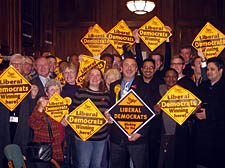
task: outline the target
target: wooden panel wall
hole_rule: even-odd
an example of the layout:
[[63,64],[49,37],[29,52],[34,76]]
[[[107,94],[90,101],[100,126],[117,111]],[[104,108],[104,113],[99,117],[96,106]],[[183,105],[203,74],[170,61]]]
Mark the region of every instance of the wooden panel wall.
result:
[[1,51],[4,55],[8,55],[15,52],[21,52],[21,46],[22,48],[21,41],[21,0],[1,0],[0,3],[0,45]]
[[[180,47],[186,45],[190,45],[197,34],[207,21],[209,21],[222,32],[225,33],[225,25],[223,24],[225,20],[225,0],[190,0],[186,1],[176,0],[154,0],[156,4],[156,8],[150,13],[143,15],[137,15],[129,11],[126,6],[127,0],[43,0],[0,0],[0,21],[1,25],[0,30],[0,42],[2,46],[8,47],[8,53],[19,52],[23,52],[27,53],[31,50],[34,50],[37,55],[45,51],[49,51],[59,57],[64,59],[68,56],[81,53],[90,54],[88,50],[81,44],[80,39],[86,34],[89,27],[97,23],[107,32],[120,20],[124,19],[132,30],[141,26],[155,15],[159,17],[164,23],[173,29],[173,35],[171,39],[172,49],[172,53],[174,54],[178,53]],[[111,45],[104,52],[116,53],[116,52]],[[164,45],[162,45],[154,52],[160,52],[164,54]],[[142,49],[148,53],[151,51],[142,42]],[[22,36],[24,32],[32,35],[31,39]],[[30,23],[27,25],[27,19]],[[32,15],[29,17],[25,17],[28,15]]]
[[191,0],[185,1],[175,0],[175,11],[174,9],[175,20],[174,27],[176,28],[175,31],[175,37],[174,41],[175,45],[174,48],[177,53],[178,53],[180,47],[188,45],[190,45],[195,37],[206,23],[208,21],[212,24],[218,29],[225,34],[225,27],[223,23],[224,23],[225,19],[225,2],[222,0]]

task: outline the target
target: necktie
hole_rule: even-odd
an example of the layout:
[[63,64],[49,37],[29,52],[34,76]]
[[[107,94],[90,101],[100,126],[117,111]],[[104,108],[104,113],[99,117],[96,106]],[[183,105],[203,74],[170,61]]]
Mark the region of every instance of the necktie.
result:
[[49,78],[45,78],[46,84],[49,80]]
[[125,86],[123,90],[123,96],[125,96],[129,90],[129,86],[128,88],[129,82],[126,82]]

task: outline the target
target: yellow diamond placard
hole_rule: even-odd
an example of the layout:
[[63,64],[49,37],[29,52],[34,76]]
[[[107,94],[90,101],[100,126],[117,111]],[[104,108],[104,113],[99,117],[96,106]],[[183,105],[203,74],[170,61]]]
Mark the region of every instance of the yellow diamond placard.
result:
[[57,80],[59,80],[63,88],[63,86],[64,86],[66,82],[61,72],[54,78]]
[[111,115],[111,118],[118,127],[129,137],[131,133],[136,133],[156,115],[132,89],[129,92],[108,110]]
[[[47,105],[45,109],[45,113],[51,117],[53,119],[58,122],[59,122],[63,119],[64,115],[68,113],[69,107],[70,104],[69,103],[68,98],[67,96],[64,100],[58,93],[55,93],[50,99],[48,104]],[[69,102],[71,103],[72,101]]]
[[83,55],[82,56],[82,60],[80,62],[78,74],[76,80],[77,85],[81,87],[83,87],[83,82],[84,84],[85,77],[88,71],[93,68],[97,68],[100,69],[103,74],[104,74],[105,66],[105,61],[103,60],[97,59],[89,56]]
[[199,49],[201,48],[205,57],[208,59],[213,57],[217,57],[223,50],[225,46],[225,35],[222,33],[211,24],[212,23],[207,22],[206,24],[199,33],[194,40],[192,44],[193,47],[198,50]]
[[75,109],[67,116],[66,121],[79,136],[83,141],[86,141],[105,125],[107,122],[106,118],[104,116],[90,99],[88,99],[85,101],[79,106]]
[[91,30],[81,39],[81,43],[96,57],[100,55],[110,44],[109,40],[107,39],[105,31],[97,24],[95,24]]
[[121,21],[117,23],[117,25],[112,28],[107,34],[107,37],[112,45],[119,54],[122,55],[123,53],[123,51],[122,46],[127,43],[131,45],[133,45],[135,42],[135,40],[133,36],[132,32],[127,25],[124,20],[121,20]]
[[197,98],[194,94],[189,91],[178,85],[176,85],[167,91],[167,92],[157,104],[160,104],[162,108],[162,110],[179,124],[182,125],[185,121],[192,113],[196,108],[196,106],[201,104],[201,100]]
[[171,32],[165,28],[165,26],[157,16],[155,16],[141,27],[139,28],[138,33],[139,37],[141,38],[151,51],[153,51],[164,42],[171,36],[172,36]]
[[11,64],[0,76],[0,98],[1,103],[5,105],[9,110],[13,111],[27,95],[31,90],[31,84],[14,68]]

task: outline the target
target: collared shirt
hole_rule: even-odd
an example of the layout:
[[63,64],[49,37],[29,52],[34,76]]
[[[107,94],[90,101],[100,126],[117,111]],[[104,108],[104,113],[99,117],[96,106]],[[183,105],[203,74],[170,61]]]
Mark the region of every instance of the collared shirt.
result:
[[[120,96],[123,97],[124,95],[123,94],[125,87],[125,85],[128,89],[127,91],[128,91],[132,84],[134,80],[134,78],[129,81],[125,81],[124,78],[121,83],[121,89]],[[126,83],[128,83],[127,86],[126,85]]]
[[39,75],[39,79],[40,79],[44,87],[45,87],[45,86],[47,82],[47,80],[45,80],[50,78],[48,77],[44,77]]

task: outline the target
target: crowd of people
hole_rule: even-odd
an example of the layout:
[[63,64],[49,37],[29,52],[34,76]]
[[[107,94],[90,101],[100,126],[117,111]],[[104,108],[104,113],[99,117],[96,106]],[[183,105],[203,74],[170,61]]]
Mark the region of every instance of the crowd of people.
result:
[[[171,56],[171,48],[169,38],[166,42],[165,56],[159,53],[152,53],[144,60],[142,56],[140,39],[137,35],[137,30],[134,30],[134,36],[136,41],[135,48],[136,53],[131,52],[129,44],[123,46],[124,52],[123,56],[114,55],[106,53],[99,58],[106,61],[106,68],[104,74],[96,67],[91,68],[86,75],[83,88],[78,87],[75,81],[79,67],[79,61],[83,58],[75,55],[70,57],[68,62],[64,61],[60,62],[59,66],[65,80],[65,84],[62,88],[60,81],[55,80],[56,58],[51,55],[35,58],[31,56],[25,57],[20,54],[14,54],[11,58],[9,64],[14,66],[32,85],[32,90],[18,106],[12,111],[9,110],[0,102],[0,167],[7,167],[7,160],[4,155],[3,151],[5,146],[9,144],[18,144],[22,150],[23,154],[26,155],[25,148],[28,142],[32,141],[39,142],[52,142],[53,152],[53,158],[63,167],[88,168],[173,168],[181,167],[184,168],[210,168],[225,167],[224,161],[225,141],[225,113],[222,106],[225,104],[224,62],[219,58],[211,58],[206,60],[201,50],[195,55],[191,47],[187,46],[181,48],[178,55]],[[91,138],[84,142],[67,123],[63,118],[60,124],[45,114],[45,107],[54,93],[58,93],[63,97],[69,97],[73,100],[68,112],[71,112],[88,98],[92,100],[102,114],[106,116],[108,123],[92,136]],[[111,116],[108,109],[127,93],[132,88],[154,112],[156,115],[151,121],[136,133],[134,133],[127,137],[110,118]],[[166,93],[166,92],[176,84],[181,86],[194,94],[204,102],[199,105],[190,117],[181,125],[178,124],[166,114],[157,103]],[[50,167],[50,163],[40,162],[34,163],[27,161],[27,167],[38,168]],[[50,123],[52,131],[52,137],[49,136],[49,132],[48,123]],[[115,91],[115,87],[120,85],[120,91],[118,95]],[[9,120],[13,117],[15,120]],[[166,28],[171,31],[169,27]]]

